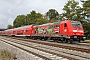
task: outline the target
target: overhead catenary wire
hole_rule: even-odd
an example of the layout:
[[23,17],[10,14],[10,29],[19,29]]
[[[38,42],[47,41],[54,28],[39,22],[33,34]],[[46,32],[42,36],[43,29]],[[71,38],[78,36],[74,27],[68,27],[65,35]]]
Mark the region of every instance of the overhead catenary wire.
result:
[[[7,20],[8,18],[8,17],[10,14],[12,12],[23,3],[24,0],[22,0],[15,8],[11,10],[11,12],[6,15]],[[14,2],[13,1],[13,3],[14,3]]]
[[43,5],[49,1],[50,0],[47,0],[38,6],[36,7],[39,7]]
[[42,3],[37,6],[33,7],[36,9],[42,6],[48,2],[50,0],[46,0],[46,1]]
[[[23,3],[24,0],[22,0],[15,8],[11,10],[11,12],[5,17],[10,16],[8,15],[12,12]],[[14,2],[13,1],[13,3],[14,3]]]
[[19,6],[21,5],[24,0],[23,0],[12,10],[10,11],[12,12]]

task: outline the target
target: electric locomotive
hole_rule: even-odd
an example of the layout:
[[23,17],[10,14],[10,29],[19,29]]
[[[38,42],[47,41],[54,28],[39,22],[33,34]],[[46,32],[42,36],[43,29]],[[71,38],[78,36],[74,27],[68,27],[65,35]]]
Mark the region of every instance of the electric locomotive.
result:
[[79,21],[75,21],[65,20],[63,21],[57,22],[44,24],[40,25],[35,28],[36,33],[32,35],[33,37],[37,39],[38,38],[43,39],[47,39],[45,40],[50,39],[55,41],[68,42],[73,43],[71,42],[76,41],[80,42],[80,41],[85,39],[84,34],[84,30],[80,22]]

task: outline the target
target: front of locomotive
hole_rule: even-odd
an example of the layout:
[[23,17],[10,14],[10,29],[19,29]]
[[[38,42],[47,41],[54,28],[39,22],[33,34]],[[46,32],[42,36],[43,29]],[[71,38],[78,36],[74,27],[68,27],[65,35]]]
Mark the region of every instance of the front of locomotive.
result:
[[72,29],[72,36],[71,37],[72,39],[80,41],[81,40],[85,40],[86,37],[84,35],[84,30],[80,22],[78,21],[71,21]]

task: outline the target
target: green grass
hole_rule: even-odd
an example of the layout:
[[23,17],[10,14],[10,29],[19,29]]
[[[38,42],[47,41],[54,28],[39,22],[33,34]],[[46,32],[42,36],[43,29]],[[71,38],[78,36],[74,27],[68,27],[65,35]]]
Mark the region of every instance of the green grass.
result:
[[81,41],[83,42],[90,43],[90,40],[83,40],[85,41]]
[[0,50],[0,58],[3,60],[13,60],[13,55],[9,52],[5,50]]

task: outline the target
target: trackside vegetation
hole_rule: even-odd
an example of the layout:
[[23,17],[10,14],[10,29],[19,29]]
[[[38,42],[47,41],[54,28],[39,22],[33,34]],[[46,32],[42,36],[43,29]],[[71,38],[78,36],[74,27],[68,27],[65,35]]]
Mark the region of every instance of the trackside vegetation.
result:
[[6,50],[0,50],[0,59],[3,60],[13,60],[13,55],[9,52]]

